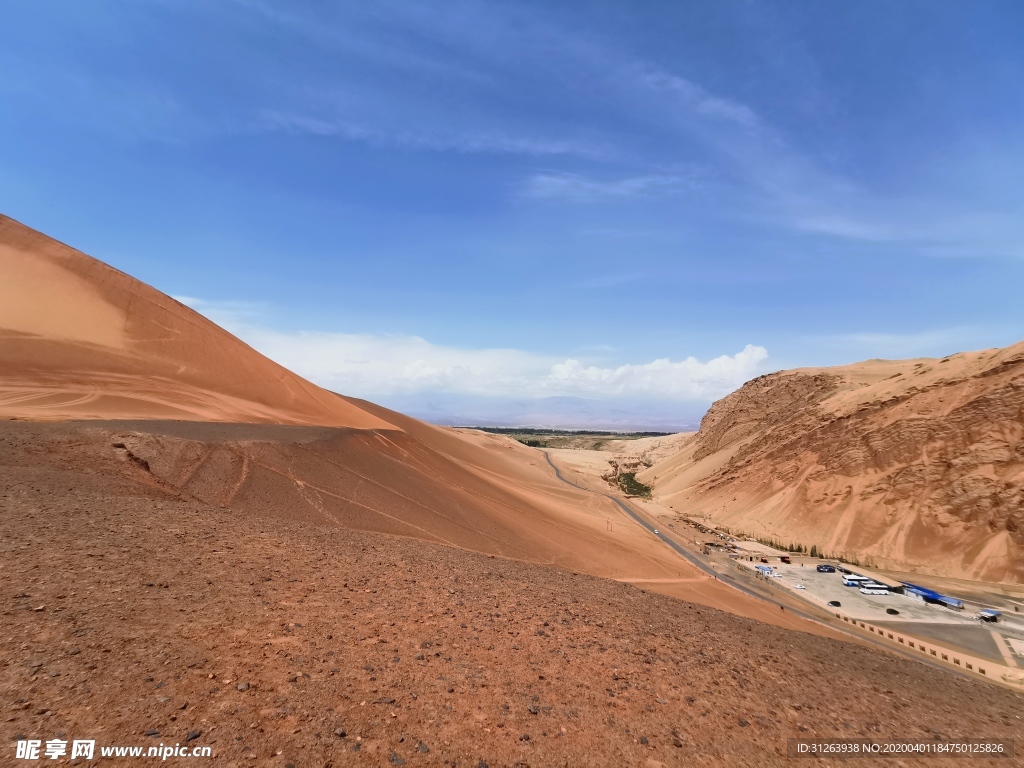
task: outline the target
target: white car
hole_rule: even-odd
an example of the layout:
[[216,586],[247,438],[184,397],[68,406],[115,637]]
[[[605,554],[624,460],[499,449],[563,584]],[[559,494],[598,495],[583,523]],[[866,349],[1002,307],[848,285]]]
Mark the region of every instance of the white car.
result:
[[801,590],[805,589],[805,586],[801,584],[796,584],[795,587],[797,589],[801,589]]
[[661,533],[660,532],[658,529],[654,529],[653,533],[657,535]]

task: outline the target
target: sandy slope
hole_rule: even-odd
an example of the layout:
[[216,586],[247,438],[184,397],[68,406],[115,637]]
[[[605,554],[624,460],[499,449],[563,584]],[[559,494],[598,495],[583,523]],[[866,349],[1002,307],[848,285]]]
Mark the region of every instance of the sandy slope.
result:
[[712,406],[695,438],[638,477],[654,487],[657,499],[681,512],[704,515],[735,530],[841,554],[887,568],[978,580],[1018,582],[1024,580],[1024,351],[1023,343],[1006,348],[958,354],[940,360],[870,361],[844,367],[787,371],[756,379]]
[[219,421],[325,425],[372,429],[394,428],[275,364],[200,315],[162,293],[90,257],[6,217],[0,216],[0,387],[0,418],[60,419],[73,418],[165,418]]

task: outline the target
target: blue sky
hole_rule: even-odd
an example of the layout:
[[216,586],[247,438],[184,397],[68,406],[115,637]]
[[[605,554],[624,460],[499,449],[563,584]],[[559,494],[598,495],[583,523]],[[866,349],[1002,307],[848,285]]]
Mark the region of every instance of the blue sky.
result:
[[326,386],[438,418],[468,402],[502,420],[536,398],[575,398],[645,415],[637,424],[692,422],[713,399],[762,371],[880,357],[934,356],[1024,339],[1024,88],[1024,6],[1016,2],[883,2],[470,3],[135,0],[20,4],[7,9],[0,40],[0,210],[185,300],[262,350]]

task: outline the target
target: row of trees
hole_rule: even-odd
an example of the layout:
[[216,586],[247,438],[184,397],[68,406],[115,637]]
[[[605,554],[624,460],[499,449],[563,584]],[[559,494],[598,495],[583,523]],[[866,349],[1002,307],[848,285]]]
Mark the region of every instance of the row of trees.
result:
[[857,558],[833,553],[827,553],[813,544],[808,548],[803,543],[784,543],[774,537],[768,538],[741,533],[734,533],[725,526],[718,526],[719,529],[739,538],[753,539],[761,543],[779,550],[799,554],[807,554],[811,557],[835,560],[857,566],[871,566],[870,562],[861,563]]

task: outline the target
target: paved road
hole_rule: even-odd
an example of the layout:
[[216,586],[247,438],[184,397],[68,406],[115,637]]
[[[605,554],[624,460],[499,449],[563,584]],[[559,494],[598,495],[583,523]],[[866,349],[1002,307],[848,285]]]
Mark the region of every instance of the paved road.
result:
[[789,609],[796,615],[812,620],[817,620],[810,615],[757,592],[738,582],[729,575],[718,572],[714,568],[658,529],[625,502],[613,494],[599,492],[577,484],[564,477],[546,450],[544,455],[558,478],[562,481],[580,490],[604,496],[618,506],[632,519],[652,534],[658,537],[678,554],[700,570],[752,597]]
[[656,528],[626,503],[613,494],[603,493],[575,483],[563,476],[559,468],[552,460],[547,451],[542,451],[559,480],[580,490],[606,497],[623,510],[629,517],[670,546],[677,553],[699,569],[747,595],[771,604],[777,605],[797,616],[830,628],[843,634],[900,656],[968,679],[977,680],[978,678],[965,672],[917,656],[879,641],[874,638],[855,633],[826,619],[812,615],[757,592],[738,582],[730,576],[716,571],[693,554],[664,534],[655,532]]

